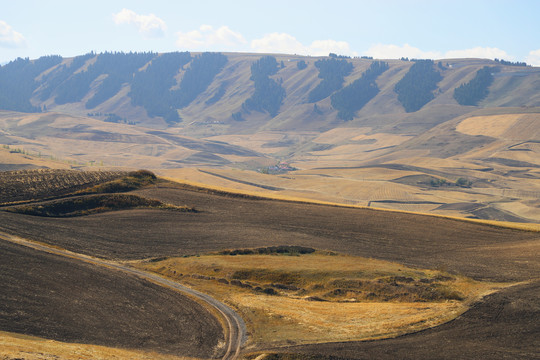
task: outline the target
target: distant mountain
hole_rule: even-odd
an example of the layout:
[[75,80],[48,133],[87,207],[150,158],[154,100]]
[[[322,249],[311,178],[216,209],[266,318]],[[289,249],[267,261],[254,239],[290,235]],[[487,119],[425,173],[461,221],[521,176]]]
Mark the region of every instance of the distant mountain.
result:
[[[234,188],[242,187],[251,192],[260,190],[341,203],[459,216],[512,221],[540,222],[540,68],[499,60],[466,59],[430,60],[381,60],[338,56],[308,57],[295,55],[179,52],[161,54],[150,53],[92,53],[68,59],[49,55],[36,60],[18,59],[0,67],[0,170],[60,165],[46,162],[48,158],[74,167],[91,166],[149,168],[184,177],[199,182]],[[271,174],[278,164],[285,169],[299,169],[291,174]],[[189,168],[205,167],[212,170],[197,171]]]
[[[479,108],[500,107],[540,106],[540,69],[520,63],[474,59],[430,60],[378,60],[332,56],[319,58],[288,55],[229,54],[176,52],[163,54],[153,53],[91,53],[73,58],[46,56],[36,60],[18,59],[0,67],[0,109],[25,112],[54,111],[115,122],[122,122],[160,128],[180,126],[190,133],[196,134],[212,132],[222,134],[242,132],[252,133],[262,130],[327,130],[345,121],[381,127],[395,126],[395,116],[438,108],[438,116],[423,120],[422,130],[426,130],[459,113],[463,114]],[[375,115],[379,124],[372,124]]]

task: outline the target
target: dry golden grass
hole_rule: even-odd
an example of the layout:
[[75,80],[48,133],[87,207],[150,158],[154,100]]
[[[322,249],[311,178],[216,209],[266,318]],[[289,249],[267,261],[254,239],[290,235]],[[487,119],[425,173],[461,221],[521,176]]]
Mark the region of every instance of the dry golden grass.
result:
[[457,131],[470,135],[481,135],[508,140],[528,140],[540,137],[540,114],[521,114],[509,114],[471,117],[464,120],[456,127]]
[[[0,164],[5,165],[19,165],[23,164],[32,165],[36,167],[44,167],[58,169],[68,169],[72,167],[68,164],[60,161],[55,161],[45,158],[41,158],[37,156],[33,155],[28,155],[20,153],[13,153],[8,149],[0,147]],[[16,146],[12,146],[13,150],[17,148]]]
[[522,114],[507,114],[505,115],[477,116],[468,118],[460,122],[456,129],[458,131],[470,135],[479,135],[490,136],[496,138],[500,137],[519,120]]
[[[341,188],[336,182],[332,187],[329,179],[326,183],[312,178],[317,187],[304,189],[286,189],[282,191],[269,191],[256,187],[231,181],[200,172],[196,169],[174,169],[159,172],[165,179],[182,184],[199,188],[236,194],[240,194],[278,200],[311,203],[338,206],[365,208],[369,200],[363,198],[345,199],[340,195]],[[486,188],[476,189],[472,192],[466,191],[449,191],[444,188],[433,189],[429,192],[416,193],[420,200],[426,201],[455,202],[479,201],[493,199],[478,193],[484,192],[490,196],[495,191],[496,200],[500,201],[501,192],[497,189]],[[445,211],[440,213],[420,211],[411,211],[401,210],[394,207],[385,209],[377,206],[381,203],[375,203],[370,208],[386,211],[395,211],[435,216],[496,226],[531,231],[540,231],[540,223],[523,223],[465,218],[466,214],[458,211]],[[295,177],[294,173],[281,176],[258,175],[267,177],[270,181],[273,178],[291,178]],[[361,187],[368,182],[355,182],[361,192],[365,190]],[[384,187],[386,183],[382,181],[378,185]],[[270,185],[276,186],[276,182],[269,182]],[[389,183],[393,186],[401,184]],[[323,191],[321,187],[325,188],[328,192]]]
[[367,127],[363,128],[343,128],[335,128],[331,130],[327,131],[316,137],[313,141],[317,143],[336,144],[341,142],[350,140],[356,137],[362,137],[372,129]]
[[[212,295],[236,308],[247,323],[250,339],[248,348],[258,348],[291,344],[372,339],[390,337],[431,327],[453,319],[467,309],[470,303],[498,288],[500,284],[478,282],[462,277],[450,276],[440,271],[409,268],[396,263],[319,251],[314,253],[301,255],[205,255],[156,261],[134,262],[135,266],[162,274]],[[380,289],[382,295],[370,293],[370,300],[365,297],[368,290],[392,280],[391,291],[418,289],[427,283],[429,287],[441,289],[448,298],[428,301],[412,301],[416,294],[401,294],[390,298]],[[268,295],[262,291],[271,287],[277,289],[278,295]],[[459,293],[461,300],[452,299]],[[369,289],[362,294],[361,287]],[[336,288],[340,295],[334,296]]]
[[0,332],[0,359],[51,360],[55,360],[60,359],[65,360],[100,359],[107,360],[111,359],[122,360],[151,360],[155,359],[174,360],[188,359],[190,358],[134,350],[114,348],[85,344],[67,343],[35,337],[5,332]]
[[392,337],[438,325],[454,318],[464,311],[463,307],[456,303],[347,303],[331,304],[319,302],[311,302],[280,298],[266,295],[254,295],[239,293],[231,296],[231,301],[242,307],[242,315],[248,317],[248,324],[254,327],[249,348],[258,348],[294,344],[375,339]]

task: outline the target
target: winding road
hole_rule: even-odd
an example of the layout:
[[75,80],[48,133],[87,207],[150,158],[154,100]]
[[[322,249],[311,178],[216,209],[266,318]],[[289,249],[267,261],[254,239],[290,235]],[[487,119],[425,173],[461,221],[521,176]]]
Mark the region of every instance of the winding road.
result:
[[40,243],[2,232],[0,232],[0,240],[7,241],[49,253],[82,261],[98,266],[109,268],[125,272],[147,280],[159,285],[174,289],[195,298],[213,308],[222,316],[227,325],[226,331],[228,335],[227,348],[222,360],[233,360],[238,358],[241,347],[247,338],[245,324],[242,318],[232,309],[223,303],[206,294],[190,288],[173,281],[152,273],[130,267],[123,264],[107,260],[96,258]]

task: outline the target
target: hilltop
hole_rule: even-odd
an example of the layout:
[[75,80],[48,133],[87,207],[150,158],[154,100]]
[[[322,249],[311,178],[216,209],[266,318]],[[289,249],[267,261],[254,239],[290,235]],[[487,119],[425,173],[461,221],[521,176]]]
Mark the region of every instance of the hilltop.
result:
[[[164,175],[245,191],[255,191],[348,204],[488,219],[539,223],[540,111],[540,69],[503,60],[469,59],[423,60],[382,60],[339,56],[317,57],[278,54],[202,53],[177,52],[173,53],[92,53],[72,58],[48,56],[36,60],[18,59],[0,67],[0,143],[10,147],[2,154],[6,168],[85,166],[151,168]],[[288,174],[261,175],[280,161]],[[46,165],[41,157],[46,155],[64,161]],[[206,168],[203,173],[176,169],[186,167]]]
[[[180,126],[191,133],[238,133],[240,127],[245,134],[265,130],[318,130],[335,127],[345,120],[386,128],[391,115],[401,114],[399,121],[425,118],[425,111],[436,111],[439,116],[426,122],[424,129],[458,113],[468,113],[473,105],[479,108],[523,106],[529,107],[540,106],[540,95],[537,82],[540,77],[540,69],[517,63],[476,59],[424,60],[379,60],[343,57],[332,54],[328,57],[310,57],[291,55],[281,55],[201,53],[178,52],[174,53],[91,53],[73,58],[46,56],[36,60],[18,59],[0,67],[0,109],[25,112],[51,111],[80,116],[88,116],[108,121],[157,127]],[[354,106],[362,92],[365,98],[364,106]],[[365,95],[369,90],[361,82],[371,83],[371,94]],[[454,97],[454,91],[460,87],[459,97]],[[207,130],[198,129],[203,125]]]

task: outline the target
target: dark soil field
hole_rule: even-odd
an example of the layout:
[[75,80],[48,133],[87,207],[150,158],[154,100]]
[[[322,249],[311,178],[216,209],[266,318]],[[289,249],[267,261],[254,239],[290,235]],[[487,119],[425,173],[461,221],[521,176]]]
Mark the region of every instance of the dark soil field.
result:
[[185,205],[197,209],[197,214],[147,209],[111,212],[74,218],[48,218],[0,212],[0,229],[27,238],[44,242],[85,254],[114,259],[134,259],[204,253],[217,250],[278,245],[299,245],[400,262],[412,266],[443,269],[479,279],[506,281],[520,281],[538,277],[540,266],[538,254],[540,234],[429,216],[338,207],[219,196],[169,187],[155,187],[133,193],[176,205]]
[[[536,358],[531,349],[538,348],[538,323],[540,319],[540,302],[537,297],[540,274],[540,233],[508,229],[481,224],[420,215],[256,199],[210,194],[182,189],[174,185],[158,185],[133,193],[176,205],[194,207],[198,213],[184,213],[159,210],[140,210],[120,211],[73,218],[48,218],[0,212],[0,230],[27,238],[59,246],[73,251],[110,259],[134,259],[204,253],[217,250],[284,245],[298,245],[399,262],[409,266],[441,269],[483,280],[510,281],[536,280],[532,284],[508,289],[489,297],[458,319],[441,327],[396,339],[375,342],[319,345],[285,350],[291,352],[327,355],[349,358]],[[446,348],[454,348],[453,352],[443,353]],[[187,322],[193,321],[188,314]]]
[[0,240],[0,272],[2,283],[0,294],[0,330],[69,342],[96,344],[116,347],[148,350],[179,355],[212,357],[218,342],[224,339],[221,325],[204,307],[178,293],[121,272],[98,267],[78,261],[38,251]]

